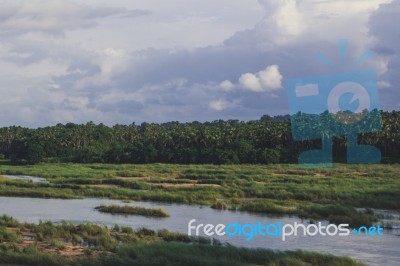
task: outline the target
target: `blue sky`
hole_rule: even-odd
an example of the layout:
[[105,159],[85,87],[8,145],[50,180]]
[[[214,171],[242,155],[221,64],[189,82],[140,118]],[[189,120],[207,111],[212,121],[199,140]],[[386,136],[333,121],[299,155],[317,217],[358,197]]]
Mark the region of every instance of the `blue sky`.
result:
[[321,51],[334,61],[340,60],[337,43],[338,39],[349,39],[348,63],[352,62],[368,49],[375,55],[356,69],[373,69],[378,75],[378,83],[381,106],[384,110],[399,110],[400,89],[398,85],[400,65],[399,51],[400,45],[400,4],[398,0],[204,0],[145,0],[117,0],[113,1],[97,0],[34,0],[28,1],[2,0],[0,14],[0,113],[0,126],[17,125],[35,127],[69,122],[82,123],[92,121],[109,125],[148,122],[187,121],[210,121],[218,119],[258,119],[264,114],[276,115],[289,113],[285,81],[291,78],[333,73],[349,69],[344,66],[331,69],[315,60],[316,52]]

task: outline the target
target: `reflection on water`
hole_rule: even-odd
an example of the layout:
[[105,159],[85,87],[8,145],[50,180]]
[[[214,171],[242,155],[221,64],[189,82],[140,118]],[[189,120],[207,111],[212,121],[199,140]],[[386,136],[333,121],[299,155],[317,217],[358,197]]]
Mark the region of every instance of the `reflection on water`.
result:
[[[163,208],[170,214],[170,218],[151,218],[139,216],[133,216],[113,215],[96,211],[94,207],[103,204],[128,204],[121,201],[102,199],[81,199],[71,200],[22,198],[0,197],[0,214],[7,214],[25,222],[37,222],[41,220],[49,220],[55,222],[64,220],[76,223],[87,222],[92,222],[109,226],[116,224],[137,228],[146,227],[153,229],[166,229],[183,233],[187,233],[188,222],[192,219],[197,219],[196,223],[228,224],[237,221],[241,223],[256,223],[260,221],[264,224],[281,222],[286,223],[302,222],[299,218],[285,216],[281,218],[239,212],[223,211],[215,210],[208,207],[191,206],[175,204],[168,204],[144,202],[132,202],[127,205],[159,208]],[[398,249],[400,245],[400,237],[395,234],[399,231],[384,231],[384,237],[371,237],[350,235],[345,237],[341,236],[330,237],[316,236],[307,236],[289,237],[284,243],[279,237],[264,237],[258,236],[248,242],[242,237],[233,237],[225,236],[216,238],[237,246],[266,248],[278,250],[295,250],[299,249],[329,253],[336,255],[344,255],[352,257],[371,265],[397,265],[400,260]]]
[[1,175],[1,176],[9,179],[26,180],[30,182],[37,183],[48,183],[50,182],[46,179],[41,177],[30,176],[24,175]]
[[396,212],[385,210],[376,209],[375,208],[374,213],[380,220],[380,224],[385,225],[383,226],[391,228],[395,229],[400,230],[400,212]]

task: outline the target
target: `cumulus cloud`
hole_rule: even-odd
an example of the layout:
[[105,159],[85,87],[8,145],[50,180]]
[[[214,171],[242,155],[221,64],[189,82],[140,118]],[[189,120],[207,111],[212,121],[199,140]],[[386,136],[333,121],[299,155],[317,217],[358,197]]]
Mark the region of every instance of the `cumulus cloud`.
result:
[[276,90],[282,88],[282,78],[283,78],[279,71],[279,67],[276,65],[270,65],[272,66],[268,66],[265,70],[259,72],[258,75],[261,82],[261,83],[266,90],[272,90],[270,91]]
[[268,22],[275,30],[281,34],[290,35],[299,35],[304,29],[305,25],[303,15],[298,9],[297,3],[300,1],[292,0],[259,0],[259,3],[263,5],[268,12],[270,12],[270,15],[266,15],[264,23]]
[[245,88],[252,91],[257,92],[261,92],[263,89],[259,79],[260,78],[251,73],[246,73],[242,75],[241,75],[239,79],[239,83]]
[[227,106],[227,102],[223,100],[216,100],[218,101],[213,101],[209,103],[209,108],[216,111],[220,111],[224,110]]
[[[33,126],[72,121],[85,123],[90,120],[109,124],[147,121],[162,122],[174,120],[183,121],[225,119],[256,119],[264,114],[284,114],[288,112],[286,95],[282,87],[283,77],[288,78],[324,74],[343,70],[321,66],[314,58],[316,52],[320,51],[340,63],[337,40],[348,37],[350,45],[349,55],[359,56],[364,50],[372,48],[377,57],[368,65],[377,70],[383,105],[388,109],[398,106],[399,93],[396,86],[399,82],[399,37],[397,28],[393,26],[398,19],[398,4],[380,5],[391,0],[338,1],[288,0],[227,0],[218,1],[206,0],[180,8],[182,2],[173,0],[167,3],[142,2],[115,0],[112,6],[103,6],[98,0],[44,1],[7,1],[0,11],[0,73],[0,81],[4,89],[0,105],[0,123],[7,125],[16,124]],[[132,23],[128,18],[141,16]]]
[[234,85],[231,81],[227,80],[226,80],[222,82],[221,81],[220,85],[219,85],[222,90],[227,91],[231,91],[234,87]]
[[270,91],[274,91],[282,88],[282,76],[279,71],[279,67],[276,65],[272,65],[267,67],[263,70],[255,74],[250,73],[246,73],[240,76],[239,81],[240,85],[244,88],[255,92]]
[[300,0],[258,0],[259,4],[262,5],[265,11],[265,17],[250,30],[239,31],[234,35],[226,40],[225,44],[229,46],[241,46],[250,49],[256,49],[266,51],[273,53],[282,53],[282,46],[295,44],[296,46],[307,45],[311,48],[315,48],[314,44],[323,41],[334,42],[339,39],[346,38],[352,40],[353,44],[357,44],[359,49],[363,50],[365,45],[369,44],[368,34],[368,20],[372,13],[379,8],[381,4],[392,2],[392,0],[358,0],[350,1],[346,0],[328,1]]

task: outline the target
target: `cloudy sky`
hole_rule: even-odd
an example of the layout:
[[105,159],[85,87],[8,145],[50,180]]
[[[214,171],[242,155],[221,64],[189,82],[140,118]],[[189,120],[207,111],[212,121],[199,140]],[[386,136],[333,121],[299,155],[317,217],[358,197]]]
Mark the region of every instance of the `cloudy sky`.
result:
[[[112,125],[118,123],[184,121],[210,121],[218,119],[256,120],[264,114],[288,114],[288,103],[285,81],[291,78],[320,75],[343,71],[371,69],[377,72],[381,108],[385,110],[399,110],[400,82],[400,0],[168,0],[116,0],[112,1],[100,0],[0,0],[0,126],[18,125],[32,127],[44,126],[67,122],[84,123],[91,121]],[[340,55],[337,43],[341,39],[348,39],[349,45],[346,64],[340,64]],[[322,52],[335,63],[336,67],[323,66],[315,57],[316,52]],[[358,66],[352,63],[367,50],[371,50],[375,55]]]

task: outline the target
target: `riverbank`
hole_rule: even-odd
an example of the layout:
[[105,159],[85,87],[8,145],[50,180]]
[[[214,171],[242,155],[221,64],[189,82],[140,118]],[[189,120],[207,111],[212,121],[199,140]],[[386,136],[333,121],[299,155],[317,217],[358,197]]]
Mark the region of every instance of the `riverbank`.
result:
[[[354,226],[373,224],[376,220],[369,208],[400,210],[400,165],[351,165],[339,164],[330,169],[303,169],[296,165],[177,165],[159,164],[137,165],[85,164],[46,164],[15,166],[4,163],[0,167],[0,175],[30,175],[46,178],[49,183],[36,183],[18,179],[0,178],[0,195],[45,198],[63,198],[67,199],[88,197],[162,202],[207,205],[215,208],[237,210],[268,214],[295,215],[308,219],[318,220],[325,219],[335,223],[347,222]],[[367,208],[367,211],[357,211],[356,208]]]
[[279,252],[263,249],[256,249],[238,248],[231,246],[225,246],[211,240],[199,237],[190,237],[186,235],[170,232],[166,230],[155,231],[143,228],[135,231],[129,228],[116,225],[111,229],[88,223],[76,225],[64,222],[57,224],[49,222],[43,222],[36,224],[20,223],[16,220],[8,216],[0,216],[0,263],[32,265],[162,265],[286,265],[363,265],[349,258],[301,251]]
[[[308,220],[301,220],[295,216],[277,215],[268,215],[255,213],[231,211],[227,210],[223,211],[197,205],[189,205],[185,204],[126,201],[94,198],[76,199],[69,200],[58,199],[25,198],[11,197],[0,197],[0,213],[4,213],[16,218],[22,222],[38,224],[42,221],[50,221],[57,224],[63,221],[67,221],[76,225],[88,222],[92,222],[112,229],[117,224],[121,227],[132,228],[136,230],[144,227],[156,231],[166,229],[170,231],[188,235],[188,226],[190,221],[195,219],[194,224],[228,224],[238,222],[242,224],[276,224],[280,223],[287,224],[309,224]],[[400,244],[399,230],[384,229],[383,236],[375,237],[366,237],[352,234],[346,237],[338,236],[327,237],[319,235],[315,236],[305,236],[301,234],[290,237],[283,242],[281,237],[266,237],[259,235],[255,236],[251,241],[246,241],[247,235],[228,236],[211,236],[222,242],[237,247],[271,249],[278,251],[287,251],[300,250],[321,253],[331,253],[337,256],[348,256],[370,265],[395,265],[399,259],[398,248]],[[97,211],[95,207],[100,205],[120,205],[138,206],[151,209],[163,208],[171,217],[162,218],[141,216],[114,215]],[[399,217],[400,212],[386,211],[386,216]],[[400,220],[396,219],[395,224],[400,225]],[[201,237],[206,235],[200,232]],[[327,226],[327,221],[322,224]],[[192,234],[196,233],[192,229]]]

